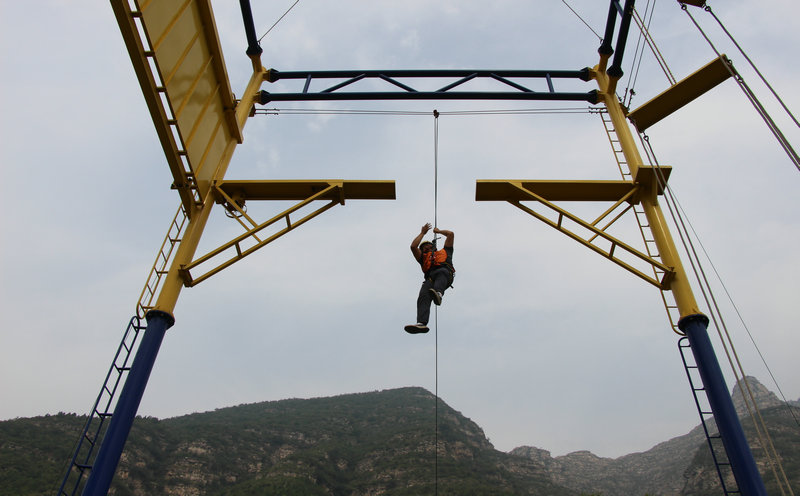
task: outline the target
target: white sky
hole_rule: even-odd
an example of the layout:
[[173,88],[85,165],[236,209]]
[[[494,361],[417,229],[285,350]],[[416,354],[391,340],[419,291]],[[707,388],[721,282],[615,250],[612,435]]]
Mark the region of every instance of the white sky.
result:
[[[531,444],[560,455],[583,448],[610,458],[645,449],[687,431],[699,421],[676,346],[657,290],[507,203],[474,202],[475,179],[616,179],[613,157],[596,114],[442,116],[439,120],[439,226],[455,230],[457,279],[438,314],[438,389],[443,400],[479,424],[500,451]],[[2,220],[0,367],[0,419],[64,412],[87,413],[94,401],[178,201],[165,160],[109,4],[85,1],[0,2],[2,189],[6,207]],[[423,223],[433,220],[433,116],[280,115],[251,118],[227,176],[236,179],[392,179],[397,183],[397,201],[348,201],[198,286],[183,291],[138,413],[161,418],[256,401],[323,396],[409,386],[435,389],[435,334],[409,336],[401,328],[413,320],[420,275],[407,247]],[[673,166],[671,185],[787,399],[800,398],[797,358],[799,309],[800,175],[733,81],[728,81],[648,131],[660,163]],[[561,2],[375,2],[302,0],[263,41],[263,65],[281,70],[440,68],[511,69],[578,69],[597,64],[598,38]],[[798,113],[796,48],[800,42],[799,5],[789,0],[761,4],[736,0],[711,6],[790,108]],[[657,4],[651,31],[676,78],[682,79],[715,56],[675,1]],[[214,2],[215,14],[234,91],[241,95],[250,71],[238,2]],[[797,148],[799,133],[706,13],[692,9],[716,45],[728,54]],[[437,110],[543,108],[541,104],[443,102],[341,102],[329,108]],[[746,372],[776,389],[722,290],[716,292]],[[634,108],[666,88],[667,80],[648,56],[636,77]],[[607,2],[575,0],[570,3],[598,33],[603,33]],[[198,255],[237,232],[222,214],[213,216]],[[261,36],[293,2],[254,5],[257,30]],[[630,35],[620,92],[627,86],[637,37]],[[275,206],[251,205],[254,214]],[[270,104],[281,109],[309,104]]]

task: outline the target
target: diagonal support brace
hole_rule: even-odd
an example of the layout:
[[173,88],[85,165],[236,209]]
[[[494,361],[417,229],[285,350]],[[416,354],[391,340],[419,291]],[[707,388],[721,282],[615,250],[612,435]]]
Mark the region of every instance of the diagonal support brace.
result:
[[[181,266],[180,272],[184,285],[188,287],[194,286],[256,251],[292,230],[302,225],[338,204],[344,205],[346,199],[395,199],[394,181],[352,181],[318,180],[316,181],[223,181],[214,185],[219,198],[239,214],[236,218],[245,229],[244,233],[189,263]],[[258,224],[243,211],[243,200],[301,200],[268,220]],[[314,201],[329,201],[298,219],[293,220],[291,216]],[[287,225],[268,236],[258,236],[263,230],[283,220]],[[198,276],[194,276],[190,271],[210,262],[213,266]],[[238,216],[245,217],[251,226],[246,225]]]
[[[595,225],[610,212],[606,211],[597,221],[590,223],[556,205],[544,197],[525,187],[522,181],[509,181],[504,183],[511,188],[505,201],[538,219],[608,259],[649,283],[661,289],[668,290],[674,271],[669,267],[611,235]],[[616,253],[619,250],[643,261],[653,267],[655,274],[663,274],[660,280],[647,274],[621,259]],[[553,220],[521,203],[524,200],[536,201],[557,213],[557,220]],[[564,226],[565,219],[573,222],[592,233],[591,237],[587,239]],[[478,181],[477,200],[500,199],[487,194],[489,188],[481,188],[482,184],[489,186],[488,182]],[[630,188],[614,206],[618,205],[628,198],[635,197],[635,186],[629,182]],[[593,241],[597,238],[601,238],[611,244],[608,249],[596,245]],[[621,184],[607,184],[616,188]]]

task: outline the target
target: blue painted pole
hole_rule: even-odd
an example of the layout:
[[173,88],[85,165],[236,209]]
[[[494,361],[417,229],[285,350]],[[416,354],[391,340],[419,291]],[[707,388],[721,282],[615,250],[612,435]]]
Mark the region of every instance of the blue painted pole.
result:
[[743,496],[768,496],[759,472],[735,409],[707,332],[709,320],[705,315],[697,314],[681,318],[678,325],[688,338],[713,414],[718,429],[740,492]]
[[121,393],[99,451],[82,494],[84,496],[105,496],[109,489],[140,403],[161,344],[166,332],[174,323],[174,318],[167,312],[152,310],[145,315],[148,324]]

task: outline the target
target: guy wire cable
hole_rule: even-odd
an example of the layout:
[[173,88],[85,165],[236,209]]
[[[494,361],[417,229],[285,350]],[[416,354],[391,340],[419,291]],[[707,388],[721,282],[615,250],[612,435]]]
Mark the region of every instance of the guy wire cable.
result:
[[758,69],[750,58],[744,51],[739,44],[733,37],[721,21],[712,10],[710,6],[705,5],[704,10],[708,12],[717,22],[722,29],[737,48],[757,74],[762,81],[768,88],[773,95],[796,125],[800,128],[800,123],[796,118],[777,93]]
[[[688,221],[672,189],[661,174],[659,164],[648,136],[644,133],[639,133],[648,158],[659,172],[657,176],[660,186],[665,192],[665,202],[675,224],[703,296],[709,308],[710,317],[716,329],[737,384],[743,383],[742,398],[752,421],[758,438],[761,442],[763,452],[783,495],[787,494],[783,490],[784,483],[789,490],[789,494],[794,495],[761,413],[757,406],[743,367],[715,296],[686,225],[688,223],[703,251],[705,250],[694,229]],[[716,269],[706,253],[715,273]],[[746,325],[745,329],[753,340]],[[764,365],[770,368],[764,360]],[[718,279],[722,282],[717,272]]]
[[792,162],[799,171],[800,169],[800,157],[794,149],[791,144],[747,84],[741,74],[735,69],[730,61],[719,52],[707,35],[689,11],[687,4],[681,4],[681,9],[685,12],[718,57],[721,57],[726,67],[731,75],[764,122],[771,131]]

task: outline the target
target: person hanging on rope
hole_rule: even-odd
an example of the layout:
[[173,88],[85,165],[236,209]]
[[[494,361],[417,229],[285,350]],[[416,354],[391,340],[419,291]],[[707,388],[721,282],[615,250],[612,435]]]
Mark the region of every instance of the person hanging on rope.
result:
[[431,302],[440,305],[445,291],[452,284],[455,273],[452,263],[454,238],[454,232],[433,227],[434,234],[441,234],[445,236],[444,248],[437,251],[433,242],[421,240],[432,227],[430,223],[426,223],[421,229],[420,233],[414,238],[410,246],[413,255],[421,267],[425,275],[417,301],[417,323],[405,326],[405,330],[411,334],[424,333],[429,331],[427,324],[429,320]]

